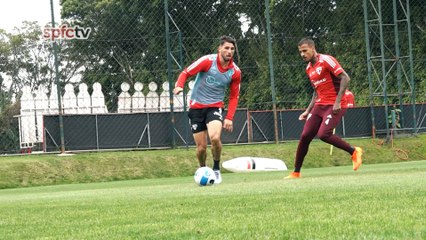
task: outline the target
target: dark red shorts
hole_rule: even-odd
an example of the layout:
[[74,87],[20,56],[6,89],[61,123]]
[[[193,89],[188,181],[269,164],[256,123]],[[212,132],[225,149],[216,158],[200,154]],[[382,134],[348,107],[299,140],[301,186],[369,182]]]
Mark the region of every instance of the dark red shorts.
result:
[[323,135],[327,133],[332,133],[334,128],[338,125],[345,113],[347,109],[343,107],[338,114],[332,114],[333,105],[315,105],[311,111],[308,116],[303,130],[303,134],[311,136],[319,135]]

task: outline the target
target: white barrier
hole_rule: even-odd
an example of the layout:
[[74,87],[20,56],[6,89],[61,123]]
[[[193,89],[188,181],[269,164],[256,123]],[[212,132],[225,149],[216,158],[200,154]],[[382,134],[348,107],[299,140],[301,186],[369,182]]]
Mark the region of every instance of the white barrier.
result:
[[[43,115],[52,114],[59,114],[57,86],[52,84],[49,96],[48,90],[45,86],[41,86],[33,93],[29,86],[25,86],[22,90],[20,115],[19,116],[20,145],[22,149],[31,149],[37,143],[43,142]],[[129,93],[131,86],[125,82],[121,84],[121,92],[118,97],[118,106],[117,111],[120,113],[143,112],[166,112],[170,111],[170,89],[168,81],[162,84],[162,91],[160,95],[157,92],[157,85],[154,81],[148,84],[149,91],[146,96],[142,93],[143,87],[143,83],[137,82],[133,85],[134,91],[133,96]],[[108,113],[101,84],[97,82],[93,84],[93,90],[91,95],[89,94],[88,87],[85,83],[78,84],[78,92],[76,95],[74,85],[70,83],[66,84],[64,94],[61,98],[63,114],[101,114]],[[183,93],[173,96],[174,111],[183,111],[184,102]],[[193,80],[189,84],[189,89],[187,97],[188,102],[194,85]]]
[[37,132],[37,142],[42,142],[43,138],[43,115],[48,114],[49,112],[49,99],[47,95],[47,91],[46,87],[42,86],[41,85],[37,91],[36,96],[34,99],[35,103],[35,107]]
[[160,101],[158,93],[156,92],[157,88],[157,84],[154,82],[150,82],[148,86],[149,90],[148,94],[146,96],[146,112],[158,112],[159,110],[159,103]]
[[89,94],[87,85],[85,83],[81,83],[80,85],[79,83],[79,91],[77,95],[77,112],[80,114],[90,114],[91,112],[91,99],[90,94]]
[[20,100],[21,104],[19,123],[20,139],[20,148],[32,148],[37,141],[36,127],[35,108],[35,104],[31,89],[29,86],[24,86],[22,90],[22,95]]
[[97,82],[93,84],[93,91],[91,97],[92,109],[92,113],[96,114],[97,113],[101,114],[104,113],[108,113],[107,108],[105,104],[105,98],[102,91],[102,87],[100,83]]
[[129,93],[130,86],[128,83],[124,82],[120,85],[122,92],[119,94],[118,99],[118,107],[117,109],[118,113],[130,113],[132,108],[132,101],[131,96]]
[[74,91],[74,88],[72,84],[69,83],[65,85],[65,92],[62,99],[63,99],[63,110],[64,114],[76,114],[77,112],[77,97]]
[[52,84],[49,99],[49,114],[58,114],[59,112],[58,102],[57,91],[57,86],[54,84]]
[[168,111],[170,108],[170,99],[169,88],[169,84],[168,82],[164,82],[162,85],[162,89],[163,89],[162,93],[160,95],[160,111],[163,112]]
[[143,84],[139,82],[136,82],[134,85],[135,92],[134,93],[132,96],[132,112],[145,112],[145,101],[146,103],[145,97],[142,92],[143,88]]
[[248,172],[269,171],[284,171],[288,170],[286,165],[283,161],[279,159],[275,159],[259,157],[250,157],[240,157],[228,160],[222,163],[222,167],[229,171],[234,172]]

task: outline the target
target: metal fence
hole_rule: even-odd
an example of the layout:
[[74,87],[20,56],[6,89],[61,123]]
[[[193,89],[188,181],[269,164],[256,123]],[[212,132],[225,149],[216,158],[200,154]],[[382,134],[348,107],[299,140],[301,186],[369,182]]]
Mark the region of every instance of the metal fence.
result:
[[[415,133],[421,128],[425,112],[417,110],[414,103],[426,102],[425,64],[426,38],[425,4],[423,0],[362,0],[357,1],[341,0],[325,1],[321,0],[261,1],[247,0],[215,1],[142,1],[138,0],[82,1],[62,0],[61,5],[61,16],[52,16],[53,23],[28,23],[20,28],[19,32],[0,31],[1,55],[0,74],[0,153],[14,153],[30,149],[43,150],[44,134],[42,115],[58,115],[58,129],[63,126],[62,114],[80,116],[82,125],[87,120],[82,111],[87,114],[101,114],[158,112],[183,111],[186,107],[186,96],[170,97],[170,91],[180,71],[201,56],[216,52],[219,36],[229,35],[237,39],[237,51],[235,61],[242,71],[242,80],[239,107],[252,111],[273,111],[301,109],[307,106],[313,91],[304,71],[305,65],[298,54],[297,43],[302,37],[309,36],[314,37],[318,52],[330,54],[336,57],[351,78],[350,88],[356,94],[356,105],[369,107],[372,127],[387,134],[392,127]],[[168,113],[164,116],[171,126],[155,130],[158,135],[174,134],[173,116]],[[278,126],[279,113],[257,119]],[[120,126],[110,124],[110,132],[121,132]],[[275,128],[273,141],[280,140],[280,132]],[[173,146],[179,135],[172,138],[169,146]],[[57,144],[67,149],[66,141]],[[402,111],[398,111],[408,105],[413,107]],[[394,115],[394,127],[389,123]],[[188,85],[185,94],[191,90]],[[132,121],[142,121],[136,117]],[[362,116],[350,115],[355,118]],[[78,119],[75,126],[79,127]]]
[[[171,126],[168,112],[146,113],[140,113],[106,114],[64,115],[64,138],[67,149],[71,151],[88,150],[97,151],[107,149],[146,149],[170,147],[170,143],[174,140],[175,146],[182,147],[194,145],[194,141],[192,136],[188,119],[184,112],[175,113],[175,123],[172,131],[159,131],[159,129],[167,129]],[[238,109],[234,118],[234,132],[223,131],[222,142],[226,144],[246,144],[274,142],[276,137],[274,126],[274,114],[273,110],[265,111],[249,111],[245,109]],[[349,108],[339,125],[335,129],[336,134],[348,138],[366,137],[371,136],[372,131],[371,112],[368,107]],[[298,116],[305,110],[278,110],[277,115],[278,121],[277,125],[278,141],[284,141],[297,140],[303,128],[303,122],[298,120]],[[45,115],[44,120],[43,152],[58,151],[60,139],[58,124],[58,115]],[[426,111],[426,104],[417,104],[417,116]],[[419,121],[419,132],[426,132],[426,120]],[[376,125],[383,129],[387,123],[382,115]],[[410,113],[411,106],[404,105],[402,109],[406,114]],[[383,113],[383,106],[374,108],[376,112]],[[384,136],[384,132],[376,132],[377,136]],[[396,130],[393,134],[399,134]]]

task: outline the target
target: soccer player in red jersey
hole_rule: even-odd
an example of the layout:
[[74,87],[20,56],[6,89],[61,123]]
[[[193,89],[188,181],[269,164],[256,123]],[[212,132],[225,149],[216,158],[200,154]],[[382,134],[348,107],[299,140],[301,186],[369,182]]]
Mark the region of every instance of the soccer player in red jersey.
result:
[[308,63],[306,71],[312,86],[315,90],[310,103],[305,111],[299,116],[299,120],[306,120],[305,124],[300,138],[296,154],[294,171],[285,178],[299,178],[302,165],[310,144],[314,137],[317,136],[323,141],[347,152],[352,156],[353,166],[353,170],[357,170],[362,165],[362,148],[352,146],[333,133],[333,129],[338,125],[348,106],[345,92],[349,84],[350,78],[335,58],[329,55],[317,53],[314,41],[309,38],[303,38],[298,45],[299,52],[304,61]]
[[[221,36],[217,54],[212,54],[203,56],[181,72],[173,90],[174,94],[178,94],[183,90],[186,79],[197,74],[190,99],[188,115],[191,122],[191,127],[196,147],[196,155],[198,159],[200,167],[206,166],[207,137],[209,137],[211,144],[211,150],[213,158],[213,167],[216,177],[216,184],[220,183],[222,179],[220,171],[220,164],[222,148],[221,136],[222,128],[231,132],[233,129],[233,118],[237,107],[239,95],[241,76],[241,71],[233,61],[233,57],[236,50],[236,40],[228,36]],[[229,86],[229,100],[227,114],[223,117],[225,91]]]
[[355,106],[355,99],[353,94],[350,90],[346,90],[345,93],[346,98],[347,102],[347,108],[350,108]]

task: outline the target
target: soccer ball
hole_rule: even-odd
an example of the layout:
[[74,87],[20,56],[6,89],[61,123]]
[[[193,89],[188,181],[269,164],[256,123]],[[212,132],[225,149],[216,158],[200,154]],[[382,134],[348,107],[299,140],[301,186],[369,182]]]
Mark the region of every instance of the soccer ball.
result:
[[194,179],[197,184],[201,186],[206,186],[213,185],[216,179],[215,173],[214,172],[211,168],[207,167],[201,167],[197,169],[194,175]]

